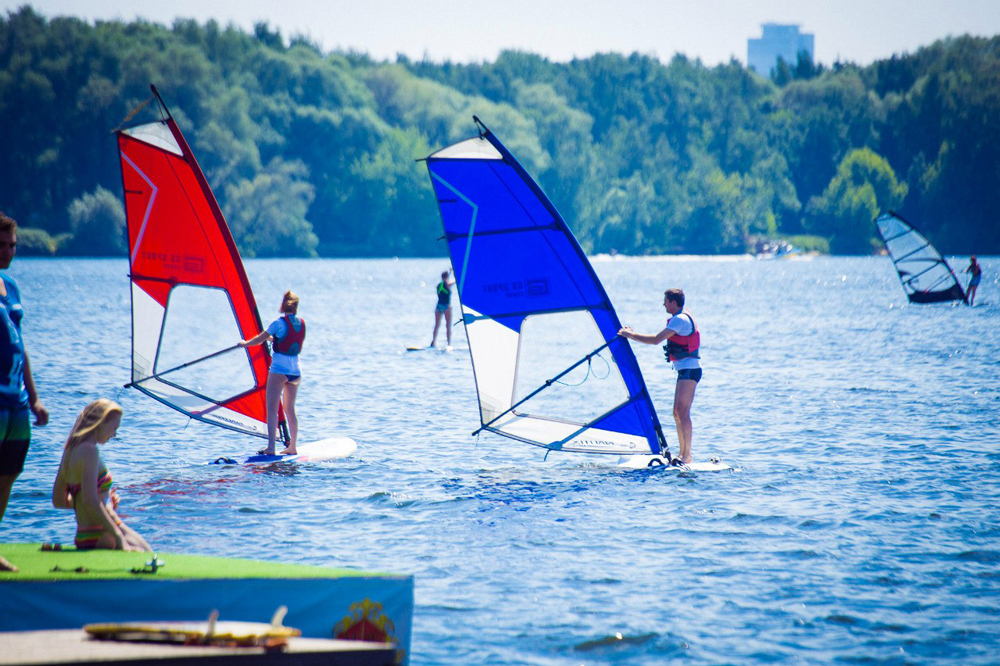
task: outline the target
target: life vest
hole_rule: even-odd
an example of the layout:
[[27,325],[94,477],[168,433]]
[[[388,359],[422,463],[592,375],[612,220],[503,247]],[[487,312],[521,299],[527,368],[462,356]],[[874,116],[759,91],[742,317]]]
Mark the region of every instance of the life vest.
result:
[[664,354],[668,361],[674,361],[687,358],[699,358],[700,338],[700,334],[691,314],[685,311],[674,316],[687,316],[691,322],[694,330],[690,335],[683,335],[675,334],[667,339],[667,343],[663,347]]
[[438,304],[442,306],[449,306],[450,304],[451,292],[446,283],[442,281],[438,284],[437,288]]
[[280,338],[275,338],[272,346],[273,352],[293,356],[298,355],[301,351],[306,334],[306,325],[303,319],[296,317],[294,323],[290,316],[287,314],[282,317],[286,325],[286,332],[284,336]]

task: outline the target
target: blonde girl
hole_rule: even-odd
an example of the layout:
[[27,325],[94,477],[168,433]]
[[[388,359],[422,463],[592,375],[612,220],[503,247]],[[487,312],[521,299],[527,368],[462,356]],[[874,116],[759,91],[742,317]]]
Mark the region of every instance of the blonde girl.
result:
[[124,412],[116,402],[101,398],[87,405],[79,415],[67,440],[53,489],[53,503],[54,507],[75,510],[77,524],[76,547],[81,550],[100,548],[133,551],[151,551],[149,544],[133,530],[125,525],[116,513],[117,496],[112,489],[113,483],[111,475],[101,459],[98,448],[115,436]]
[[279,407],[283,404],[289,436],[286,448],[279,453],[283,455],[297,455],[297,418],[295,410],[295,403],[301,378],[299,359],[306,333],[306,322],[296,314],[300,298],[289,289],[283,296],[279,311],[280,317],[274,321],[263,331],[251,339],[239,341],[238,346],[245,347],[272,341],[272,355],[266,387],[268,446],[257,453],[263,455],[275,455]]

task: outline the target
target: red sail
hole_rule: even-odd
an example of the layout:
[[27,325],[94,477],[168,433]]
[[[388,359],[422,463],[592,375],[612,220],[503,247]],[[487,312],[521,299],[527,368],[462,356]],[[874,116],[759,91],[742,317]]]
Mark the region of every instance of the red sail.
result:
[[[231,348],[238,340],[251,338],[262,330],[256,303],[235,242],[209,185],[187,143],[172,117],[117,132],[128,229],[133,315],[133,365],[132,386],[197,419],[255,435],[266,436],[265,388],[270,359],[263,344],[247,349]],[[227,376],[223,368],[238,378],[235,386],[206,387],[212,377]],[[226,309],[226,302],[233,315],[231,321]]]

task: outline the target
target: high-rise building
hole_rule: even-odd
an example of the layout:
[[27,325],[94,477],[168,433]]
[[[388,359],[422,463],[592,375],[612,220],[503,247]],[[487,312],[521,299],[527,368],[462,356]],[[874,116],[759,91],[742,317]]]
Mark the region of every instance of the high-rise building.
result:
[[768,76],[775,67],[779,57],[792,67],[798,62],[798,53],[805,51],[813,60],[814,46],[814,34],[799,33],[799,25],[787,25],[772,23],[762,24],[763,35],[758,39],[748,39],[747,54],[747,63],[749,68],[764,76]]

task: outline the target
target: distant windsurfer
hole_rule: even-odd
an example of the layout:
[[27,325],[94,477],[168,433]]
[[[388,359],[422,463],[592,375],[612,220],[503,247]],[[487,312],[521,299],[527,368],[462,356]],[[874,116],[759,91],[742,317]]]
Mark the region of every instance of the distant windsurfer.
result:
[[434,347],[442,317],[445,317],[447,345],[451,347],[451,322],[452,318],[451,297],[451,287],[455,284],[454,280],[450,278],[450,271],[447,270],[441,273],[441,280],[438,284],[436,290],[438,301],[435,307],[435,323],[430,347]]
[[[38,396],[21,332],[21,322],[24,315],[18,287],[14,279],[3,273],[0,278],[0,521],[2,521],[10,496],[13,484],[23,470],[31,439],[30,413],[35,415],[35,426],[45,426],[48,421],[48,413]],[[17,223],[11,218],[0,212],[0,270],[8,270],[15,255],[17,242]],[[10,563],[0,556],[0,570],[17,570]]]
[[962,272],[971,274],[970,280],[967,292],[967,299],[969,306],[973,305],[977,289],[981,281],[982,273],[981,265],[978,263],[976,255],[972,255],[970,259],[970,265]]
[[268,446],[258,453],[262,455],[274,455],[277,435],[278,411],[283,402],[289,438],[285,449],[281,451],[281,455],[297,455],[297,418],[295,410],[295,402],[301,378],[299,358],[306,332],[305,321],[296,314],[300,298],[291,291],[285,291],[279,311],[281,316],[269,325],[267,329],[249,340],[244,340],[238,343],[242,348],[273,340],[271,364],[266,387]]
[[671,288],[666,291],[663,304],[670,317],[665,328],[657,334],[637,334],[629,327],[624,327],[619,331],[619,335],[638,342],[657,345],[667,341],[663,352],[678,374],[674,397],[673,413],[676,424],[679,446],[679,460],[684,463],[693,463],[691,450],[692,438],[692,425],[690,412],[697,385],[703,375],[699,359],[700,333],[690,313],[684,309],[685,295],[681,289]]

